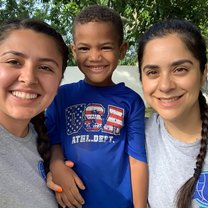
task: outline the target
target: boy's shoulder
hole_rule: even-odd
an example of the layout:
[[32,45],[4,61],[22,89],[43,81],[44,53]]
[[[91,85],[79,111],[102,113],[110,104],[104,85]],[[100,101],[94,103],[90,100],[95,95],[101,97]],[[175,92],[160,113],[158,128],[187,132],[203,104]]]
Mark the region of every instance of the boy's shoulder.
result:
[[134,94],[138,95],[138,93],[131,88],[125,85],[125,84],[124,82],[124,87],[126,90],[126,91],[131,93]]
[[124,90],[126,93],[127,94],[130,96],[136,97],[140,97],[141,99],[141,96],[135,91],[131,88],[125,85],[125,83],[123,83],[123,86]]
[[144,102],[141,95],[140,95],[135,91],[129,87],[125,85],[125,83],[121,82],[123,83],[119,83],[116,85],[120,85],[120,91],[115,92],[115,94],[114,95],[122,100],[126,100],[127,101],[133,105],[138,106],[138,105],[140,106],[144,106]]
[[59,91],[62,91],[67,90],[73,88],[75,88],[79,86],[82,80],[79,80],[81,81],[69,83],[63,84],[59,86]]

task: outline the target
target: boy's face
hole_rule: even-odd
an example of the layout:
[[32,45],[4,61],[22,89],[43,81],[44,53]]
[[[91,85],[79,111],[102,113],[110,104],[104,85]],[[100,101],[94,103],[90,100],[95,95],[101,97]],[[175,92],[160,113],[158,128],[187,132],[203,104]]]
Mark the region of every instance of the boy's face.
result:
[[113,84],[112,77],[113,72],[116,68],[118,64],[119,59],[123,59],[125,55],[127,48],[126,42],[121,45],[119,43],[118,33],[115,30],[112,23],[108,22],[90,22],[83,24],[77,24],[75,28],[74,37],[74,43],[72,46],[72,51],[75,59],[80,70],[84,73],[86,82],[92,85],[99,86],[109,86]]

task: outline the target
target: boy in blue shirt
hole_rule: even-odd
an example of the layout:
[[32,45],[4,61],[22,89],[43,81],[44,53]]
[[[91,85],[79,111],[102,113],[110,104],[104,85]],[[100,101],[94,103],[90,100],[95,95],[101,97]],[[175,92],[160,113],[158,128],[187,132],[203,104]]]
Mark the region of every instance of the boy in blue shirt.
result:
[[[73,26],[73,34],[74,42],[71,48],[79,69],[83,72],[85,79],[78,82],[61,86],[55,99],[46,112],[48,133],[51,139],[52,147],[52,158],[50,167],[54,182],[63,188],[63,193],[57,193],[56,196],[60,205],[90,208],[117,208],[146,207],[147,191],[147,170],[144,135],[144,115],[145,107],[141,98],[137,93],[125,86],[124,83],[115,84],[112,80],[112,75],[118,64],[119,60],[124,58],[127,48],[127,44],[123,42],[123,27],[120,15],[113,10],[104,6],[94,5],[86,8],[75,18]],[[65,167],[64,160],[71,160],[76,165],[72,169]],[[85,190],[82,189],[84,182]]]

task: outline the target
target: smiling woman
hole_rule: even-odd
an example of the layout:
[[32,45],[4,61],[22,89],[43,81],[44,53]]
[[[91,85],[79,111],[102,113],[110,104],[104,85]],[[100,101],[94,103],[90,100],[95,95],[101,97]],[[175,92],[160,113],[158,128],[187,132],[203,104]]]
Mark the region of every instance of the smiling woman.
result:
[[67,63],[68,53],[68,49],[59,33],[45,23],[40,21],[28,19],[16,20],[8,22],[0,26],[0,144],[0,168],[1,172],[0,177],[1,184],[0,189],[0,207],[5,207],[9,208],[14,207],[36,207],[40,208],[51,207],[57,207],[53,194],[48,190],[42,177],[44,176],[44,170],[47,166],[49,160],[48,141],[44,124],[44,118],[43,113],[45,109],[52,101],[59,85]]
[[176,208],[196,208],[208,206],[208,155],[206,154],[208,141],[208,108],[205,98],[202,93],[201,88],[203,86],[207,73],[206,45],[199,30],[189,22],[180,20],[170,20],[157,23],[148,30],[139,41],[138,54],[139,67],[143,89],[144,96],[147,102],[157,113],[147,120],[145,132],[147,153],[149,169],[149,188],[148,201],[151,208]]
[[[17,120],[22,120],[22,128],[14,128],[14,123],[12,126],[13,131],[7,128],[12,133],[18,136],[25,136],[27,133],[27,124],[32,117],[41,112],[48,106],[54,97],[62,76],[61,65],[62,67],[62,58],[58,50],[57,50],[55,41],[44,34],[35,32],[27,29],[20,29],[12,32],[7,37],[0,45],[0,49],[1,53],[0,58],[0,68],[1,66],[0,75],[0,93],[1,99],[0,103],[1,109],[0,114],[1,120],[6,120],[9,122],[13,122]],[[31,42],[35,43],[36,47],[33,46],[31,51]],[[48,83],[53,83],[53,85],[49,85]]]
[[[171,34],[164,37],[151,40],[146,46],[145,48],[142,66],[142,83],[146,101],[166,120],[166,128],[169,128],[168,122],[176,122],[181,125],[185,122],[184,117],[185,116],[191,120],[195,120],[197,124],[200,119],[198,97],[200,89],[203,84],[203,77],[199,69],[199,62],[184,45],[183,41],[179,38],[177,34]],[[193,140],[198,135],[193,134]],[[172,132],[173,136],[177,136]],[[188,138],[191,141],[190,135]]]

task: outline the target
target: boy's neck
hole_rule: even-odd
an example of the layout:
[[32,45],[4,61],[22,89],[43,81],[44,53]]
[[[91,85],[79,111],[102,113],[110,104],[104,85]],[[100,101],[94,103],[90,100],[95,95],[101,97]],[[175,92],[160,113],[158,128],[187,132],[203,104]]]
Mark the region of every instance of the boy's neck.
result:
[[85,82],[90,85],[97,87],[104,87],[116,85],[115,84],[112,80],[108,82],[104,83],[102,83],[96,82],[98,83],[87,81],[89,80],[84,79]]

